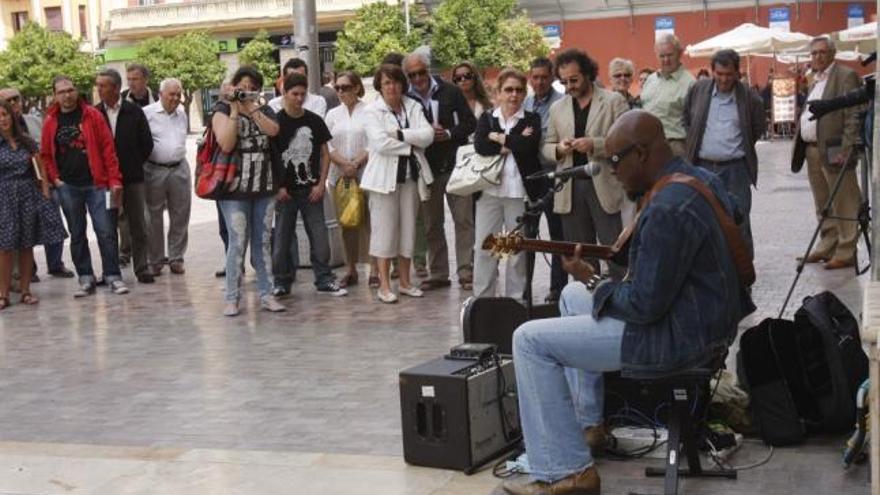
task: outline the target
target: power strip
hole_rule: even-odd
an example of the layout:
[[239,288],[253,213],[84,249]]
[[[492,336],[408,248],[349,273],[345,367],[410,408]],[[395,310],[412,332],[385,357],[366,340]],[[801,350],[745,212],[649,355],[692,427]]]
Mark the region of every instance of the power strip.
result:
[[655,429],[626,426],[614,428],[610,433],[616,442],[616,446],[615,450],[627,452],[639,452],[656,445],[657,447],[643,457],[663,459],[666,455],[666,449],[664,445],[668,438],[668,431],[664,428],[657,428]]

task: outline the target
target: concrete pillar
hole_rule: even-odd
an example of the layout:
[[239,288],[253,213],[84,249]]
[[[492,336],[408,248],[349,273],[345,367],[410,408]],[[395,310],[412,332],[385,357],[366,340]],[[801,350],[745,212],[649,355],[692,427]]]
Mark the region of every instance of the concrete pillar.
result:
[[74,33],[72,25],[72,13],[71,0],[62,0],[61,4],[62,20],[62,29],[73,36],[78,38],[78,33]]
[[235,72],[240,66],[240,62],[239,58],[238,53],[220,53],[219,57],[220,61],[226,65],[226,72],[225,79],[230,79]]
[[89,39],[91,40],[93,48],[97,50],[100,46],[99,31],[99,26],[101,25],[102,21],[98,0],[88,0],[87,5],[87,16]]
[[43,19],[44,14],[42,6],[42,2],[39,0],[30,0],[30,6],[31,4],[30,11],[31,15],[30,20],[37,23],[45,26]]

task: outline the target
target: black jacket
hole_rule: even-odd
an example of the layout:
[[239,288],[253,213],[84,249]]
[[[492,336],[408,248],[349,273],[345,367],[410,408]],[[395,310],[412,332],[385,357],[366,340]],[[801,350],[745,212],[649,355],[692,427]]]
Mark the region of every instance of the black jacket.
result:
[[[126,100],[121,100],[121,106],[117,121],[114,141],[124,185],[140,183],[144,182],[144,165],[153,150],[153,140],[147,119],[142,109],[137,105]],[[105,105],[101,102],[95,106],[103,115],[108,125],[110,124]]]
[[[434,143],[427,147],[425,154],[434,177],[451,172],[455,165],[456,153],[459,146],[467,144],[469,136],[474,132],[476,125],[476,119],[462,92],[454,85],[435,76],[435,80],[439,87],[431,98],[438,101],[438,114],[433,121],[449,131],[451,136],[449,140]],[[421,98],[415,97],[413,99],[421,103]]]
[[[539,199],[547,189],[548,185],[546,180],[525,180],[530,175],[543,171],[538,155],[542,138],[541,133],[541,118],[537,113],[526,111],[524,116],[510,132],[505,139],[506,146],[512,152],[529,198],[534,201]],[[504,132],[497,118],[493,117],[491,110],[487,110],[481,116],[476,126],[474,145],[477,153],[486,156],[500,154],[501,145],[488,139],[489,132]],[[530,127],[534,130],[530,136],[522,136],[523,132]]]

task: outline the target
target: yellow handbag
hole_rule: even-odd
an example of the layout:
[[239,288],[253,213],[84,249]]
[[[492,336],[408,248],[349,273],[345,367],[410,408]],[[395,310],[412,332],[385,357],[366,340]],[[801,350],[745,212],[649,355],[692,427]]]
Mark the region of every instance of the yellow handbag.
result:
[[363,221],[364,209],[364,195],[356,179],[350,178],[341,178],[336,182],[335,193],[335,200],[339,224],[344,228],[350,229],[359,227]]

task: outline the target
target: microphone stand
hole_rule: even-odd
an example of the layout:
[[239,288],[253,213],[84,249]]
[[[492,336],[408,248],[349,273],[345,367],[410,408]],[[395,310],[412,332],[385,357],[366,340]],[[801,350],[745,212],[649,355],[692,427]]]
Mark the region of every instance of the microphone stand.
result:
[[[554,185],[548,188],[544,195],[536,201],[532,203],[526,196],[525,203],[525,210],[522,216],[517,218],[517,224],[511,232],[522,232],[527,226],[530,220],[534,222],[537,232],[539,225],[540,217],[552,200],[554,195],[562,189],[564,185],[572,176],[568,176],[555,179]],[[525,303],[527,318],[532,319],[533,303],[533,279],[536,253],[529,252],[523,253],[526,257],[526,281],[523,296]]]

